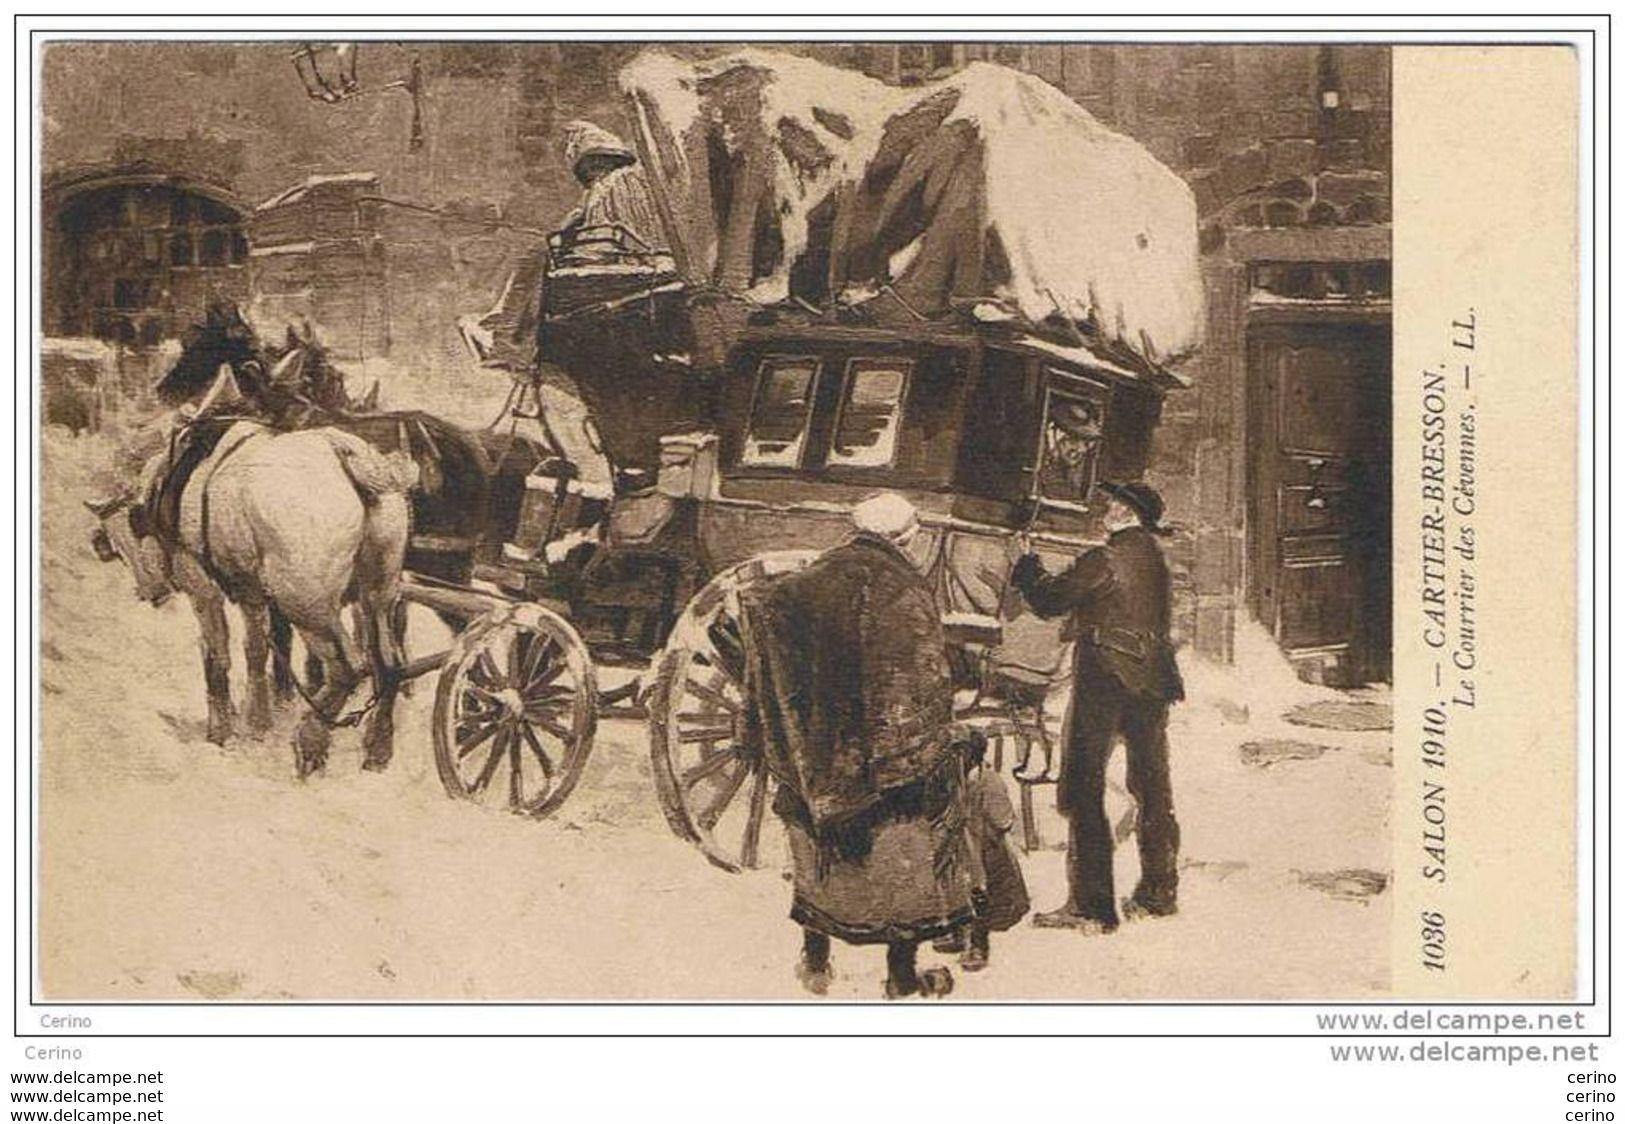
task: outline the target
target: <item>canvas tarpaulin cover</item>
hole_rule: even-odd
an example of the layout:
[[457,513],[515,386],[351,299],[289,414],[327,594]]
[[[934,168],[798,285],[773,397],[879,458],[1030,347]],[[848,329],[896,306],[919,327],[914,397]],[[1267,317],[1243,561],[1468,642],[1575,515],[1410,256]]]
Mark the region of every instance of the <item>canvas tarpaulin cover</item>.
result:
[[932,84],[904,89],[800,57],[744,49],[728,56],[696,62],[649,50],[631,62],[620,79],[636,110],[639,141],[680,266],[690,285],[715,287],[765,304],[795,297],[815,302],[893,300],[931,318],[980,300],[997,300],[1034,324],[1059,314],[1162,364],[1199,346],[1203,319],[1194,198],[1188,186],[1137,142],[1111,131],[1059,90],[1033,76],[982,62]]

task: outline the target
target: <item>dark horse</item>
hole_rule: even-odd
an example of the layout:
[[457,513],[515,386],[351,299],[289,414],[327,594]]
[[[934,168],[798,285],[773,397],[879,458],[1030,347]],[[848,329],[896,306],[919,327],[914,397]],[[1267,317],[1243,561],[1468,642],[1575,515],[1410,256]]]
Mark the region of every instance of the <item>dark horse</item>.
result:
[[253,411],[282,428],[296,428],[323,415],[345,415],[370,409],[376,403],[376,383],[365,402],[354,400],[347,394],[343,373],[330,362],[307,321],[301,331],[290,324],[283,347],[262,343],[235,304],[222,301],[209,305],[202,323],[193,325],[184,336],[181,356],[155,389],[160,400],[171,407],[195,401],[209,390],[222,366],[230,367],[239,389]]

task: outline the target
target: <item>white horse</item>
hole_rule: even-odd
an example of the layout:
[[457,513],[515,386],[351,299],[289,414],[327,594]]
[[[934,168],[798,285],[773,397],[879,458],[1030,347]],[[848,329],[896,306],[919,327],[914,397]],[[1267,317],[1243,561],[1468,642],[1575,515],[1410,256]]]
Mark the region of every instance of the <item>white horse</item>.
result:
[[[241,607],[248,629],[244,644],[250,694],[249,725],[261,731],[269,725],[269,686],[265,672],[273,610],[294,628],[323,668],[322,680],[295,735],[296,768],[302,778],[325,765],[331,726],[365,673],[356,667],[358,654],[366,660],[375,692],[364,735],[366,769],[386,768],[393,751],[393,709],[405,656],[392,620],[399,598],[400,578],[410,521],[407,493],[416,479],[416,467],[405,457],[383,454],[359,438],[328,428],[284,433],[247,421],[234,424],[186,482],[179,499],[177,539],[166,551],[170,582],[189,597],[200,624],[208,702],[207,739],[223,745],[232,728],[226,599]],[[107,545],[139,571],[145,539],[137,540],[126,509],[97,511]],[[350,604],[358,609],[361,653],[343,625],[343,611]]]

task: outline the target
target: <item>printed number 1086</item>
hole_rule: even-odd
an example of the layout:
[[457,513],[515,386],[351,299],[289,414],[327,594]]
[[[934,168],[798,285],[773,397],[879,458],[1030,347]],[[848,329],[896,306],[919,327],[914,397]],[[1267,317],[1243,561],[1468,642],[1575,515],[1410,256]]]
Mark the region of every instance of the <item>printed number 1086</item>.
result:
[[1422,963],[1424,967],[1441,972],[1445,970],[1445,944],[1446,934],[1444,913],[1437,911],[1424,911],[1420,914],[1422,946]]

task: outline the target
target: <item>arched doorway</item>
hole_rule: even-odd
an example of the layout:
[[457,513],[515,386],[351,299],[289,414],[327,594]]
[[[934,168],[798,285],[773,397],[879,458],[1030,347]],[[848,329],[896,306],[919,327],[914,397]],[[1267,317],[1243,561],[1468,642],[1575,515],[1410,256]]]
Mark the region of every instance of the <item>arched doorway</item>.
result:
[[151,345],[180,334],[189,323],[201,319],[206,304],[217,297],[244,301],[248,295],[248,248],[242,208],[220,187],[144,168],[123,168],[65,177],[47,185],[42,213],[45,221],[44,328],[46,335],[90,337],[130,345]]

